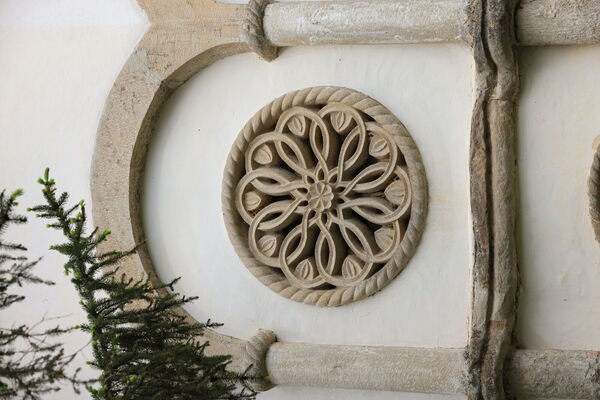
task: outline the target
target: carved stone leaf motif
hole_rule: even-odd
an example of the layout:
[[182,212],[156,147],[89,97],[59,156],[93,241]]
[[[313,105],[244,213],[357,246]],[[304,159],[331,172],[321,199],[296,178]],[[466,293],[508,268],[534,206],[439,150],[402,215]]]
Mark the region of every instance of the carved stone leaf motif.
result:
[[387,143],[384,138],[377,136],[373,136],[370,142],[369,149],[370,155],[376,158],[382,158],[388,155],[389,151]]
[[403,205],[407,200],[409,195],[407,186],[405,181],[401,180],[396,180],[387,187],[384,192],[385,196],[392,204],[399,205]]
[[331,119],[333,127],[337,132],[341,131],[346,121],[345,114],[341,112],[335,112],[333,113],[332,114]]
[[258,247],[260,252],[266,256],[271,257],[275,255],[279,249],[280,244],[281,240],[281,236],[277,235],[266,235],[258,240]]
[[[260,273],[267,285],[279,279],[286,283],[276,285],[286,297],[298,292],[297,299],[310,298],[311,303],[321,305],[320,294],[362,285],[389,264],[398,262],[394,255],[403,252],[401,244],[411,221],[413,190],[407,157],[395,136],[403,127],[390,130],[388,123],[381,125],[373,117],[357,108],[338,102],[328,102],[304,106],[297,101],[282,104],[289,104],[271,118],[257,117],[250,126],[251,134],[245,133],[232,168],[241,172],[227,197],[235,201],[232,218],[236,221],[236,232],[247,232],[242,243],[254,259],[248,266],[271,269]],[[324,298],[337,302],[342,298],[323,294]],[[390,114],[385,121],[394,120]],[[306,292],[316,291],[314,297]],[[348,302],[347,295],[342,302]]]
[[335,131],[340,134],[347,134],[350,130],[352,126],[352,117],[344,112],[331,112],[331,120],[332,126]]
[[362,262],[357,256],[351,255],[352,256],[347,256],[344,260],[342,267],[342,276],[346,279],[352,279],[358,276],[362,271]]
[[256,209],[260,208],[263,202],[263,196],[261,196],[258,192],[254,191],[250,191],[244,194],[244,205],[246,210],[251,211],[258,210]]
[[292,133],[297,136],[304,137],[306,132],[306,121],[304,117],[300,115],[296,115],[298,116],[293,116],[288,123],[288,127],[291,133]]
[[375,232],[374,237],[375,235],[375,240],[380,249],[384,250],[388,250],[393,246],[394,240],[394,230],[390,228],[380,228]]
[[300,262],[296,269],[298,277],[303,280],[312,280],[316,277],[318,273],[315,265],[314,258],[311,257]]
[[274,149],[266,144],[259,147],[256,151],[254,155],[254,160],[258,163],[262,165],[269,165],[273,164],[276,158],[276,154],[274,153]]

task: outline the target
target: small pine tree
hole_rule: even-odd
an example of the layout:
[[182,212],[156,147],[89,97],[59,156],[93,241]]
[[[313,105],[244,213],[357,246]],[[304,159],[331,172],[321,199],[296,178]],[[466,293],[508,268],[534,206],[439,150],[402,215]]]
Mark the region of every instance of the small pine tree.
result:
[[[18,398],[36,400],[47,393],[59,390],[61,382],[68,381],[74,384],[76,389],[77,380],[74,375],[67,375],[66,368],[75,355],[66,355],[60,343],[49,343],[53,338],[70,330],[57,327],[43,331],[37,331],[37,327],[46,320],[42,320],[32,327],[23,324],[10,327],[0,327],[0,399]],[[28,249],[22,245],[3,241],[1,235],[10,224],[22,224],[27,221],[26,217],[14,213],[14,209],[18,205],[17,200],[22,194],[20,189],[9,195],[4,191],[0,192],[0,311],[4,311],[12,305],[24,301],[26,297],[11,292],[12,288],[29,283],[49,285],[54,283],[39,278],[31,272],[40,260],[30,261],[22,253]]]
[[100,232],[96,227],[90,234],[86,234],[86,209],[83,201],[71,206],[67,205],[68,193],[58,195],[54,179],[50,179],[46,170],[43,178],[39,179],[46,204],[33,208],[38,217],[52,220],[48,227],[62,231],[67,242],[50,247],[68,257],[68,261],[64,267],[81,298],[80,302],[89,320],[80,328],[91,335],[94,360],[90,364],[101,372],[97,385],[88,388],[94,399],[101,400],[180,399],[184,400],[217,399],[254,399],[254,392],[237,384],[249,378],[227,371],[230,356],[208,356],[205,352],[208,344],[199,338],[207,327],[217,326],[209,321],[205,324],[191,323],[175,311],[178,307],[196,299],[183,296],[173,292],[174,281],[160,287],[152,287],[147,280],[135,280],[117,274],[116,264],[137,250],[100,252],[97,247],[111,235],[109,231]]

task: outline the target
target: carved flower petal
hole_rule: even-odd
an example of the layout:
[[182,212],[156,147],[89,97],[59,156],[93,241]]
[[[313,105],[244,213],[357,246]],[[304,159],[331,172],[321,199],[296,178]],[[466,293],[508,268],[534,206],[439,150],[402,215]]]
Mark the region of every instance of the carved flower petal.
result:
[[310,257],[300,262],[296,268],[296,274],[299,279],[306,280],[312,280],[317,277],[318,273],[315,263],[314,257]]
[[295,115],[290,118],[287,124],[288,128],[290,132],[297,136],[301,137],[305,137],[307,133],[307,127],[306,118],[301,115]]
[[358,276],[362,272],[363,266],[363,262],[359,258],[354,255],[348,255],[344,260],[342,266],[342,274],[343,278],[348,279],[352,279]]
[[338,226],[345,242],[351,251],[353,253],[363,260],[368,261],[375,254],[376,244],[373,233],[367,225],[358,218],[341,218],[335,217],[334,221]]
[[268,195],[275,196],[289,195],[298,190],[306,186],[302,180],[292,173],[282,168],[274,167],[261,167],[245,175],[240,181],[236,190],[240,191],[245,189],[246,186],[251,185],[260,192]]
[[387,199],[393,204],[398,205],[404,205],[407,199],[408,189],[404,180],[396,180],[388,185],[384,192]]
[[351,116],[346,114],[345,112],[337,111],[336,112],[332,112],[330,118],[332,126],[337,133],[343,134],[347,134],[350,130],[350,126],[353,120]]
[[381,137],[375,134],[370,140],[369,149],[369,154],[376,158],[383,158],[389,154],[389,149],[386,140]]
[[380,249],[384,251],[388,250],[393,245],[394,241],[394,229],[384,227],[377,230],[374,234],[375,240]]
[[243,199],[244,206],[247,211],[254,211],[260,208],[267,200],[265,195],[261,193],[254,191],[250,191],[245,193]]
[[268,144],[262,144],[255,152],[253,158],[256,162],[262,165],[269,166],[276,164],[276,161],[278,161],[278,157],[272,145]]
[[280,247],[282,240],[282,235],[265,235],[258,240],[258,248],[261,253],[269,257],[272,257],[276,255]]

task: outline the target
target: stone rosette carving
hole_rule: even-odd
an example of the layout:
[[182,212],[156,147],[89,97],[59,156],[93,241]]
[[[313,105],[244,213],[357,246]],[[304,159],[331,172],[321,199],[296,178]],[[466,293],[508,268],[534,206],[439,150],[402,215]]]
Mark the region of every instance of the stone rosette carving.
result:
[[223,189],[223,206],[227,229],[237,252],[248,269],[264,284],[278,293],[293,300],[320,306],[337,306],[364,298],[383,288],[402,270],[414,252],[423,230],[427,198],[426,180],[419,152],[413,140],[400,121],[378,102],[354,90],[335,87],[316,87],[286,94],[264,107],[243,128],[231,150],[225,171]]

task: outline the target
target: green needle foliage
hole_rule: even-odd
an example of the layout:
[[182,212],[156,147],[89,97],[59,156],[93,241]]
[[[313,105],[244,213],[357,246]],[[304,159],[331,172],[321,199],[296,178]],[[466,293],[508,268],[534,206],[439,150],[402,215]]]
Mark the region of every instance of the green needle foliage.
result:
[[[67,381],[73,383],[75,389],[78,382],[74,375],[69,375],[64,371],[75,355],[66,355],[60,343],[52,343],[52,338],[70,330],[57,327],[39,332],[38,327],[48,321],[44,319],[33,326],[15,324],[9,327],[0,327],[0,399],[22,398],[34,400],[41,399],[44,394],[60,390],[60,382]],[[14,294],[10,290],[28,283],[50,285],[54,284],[39,278],[31,271],[40,260],[30,261],[22,254],[27,250],[23,245],[3,241],[2,235],[10,224],[26,224],[27,218],[17,214],[13,211],[18,204],[17,199],[23,194],[20,189],[9,195],[4,191],[0,192],[0,311],[25,300],[25,296]]]
[[174,281],[160,287],[154,287],[146,280],[133,280],[117,272],[117,263],[137,250],[100,252],[97,247],[111,235],[109,231],[100,232],[97,228],[86,234],[87,213],[83,201],[71,206],[67,205],[68,193],[58,195],[54,180],[50,179],[46,170],[43,178],[39,179],[46,204],[33,208],[38,217],[52,220],[48,227],[61,230],[67,242],[50,247],[68,257],[68,261],[63,268],[81,297],[80,302],[89,320],[80,328],[91,335],[94,360],[90,364],[101,372],[98,382],[94,387],[87,387],[95,399],[109,400],[172,399],[252,399],[256,394],[245,387],[240,386],[248,377],[227,371],[230,356],[209,356],[205,353],[208,343],[198,338],[207,327],[217,326],[209,321],[205,324],[192,323],[175,311],[178,307],[196,299],[183,296],[173,292]]

